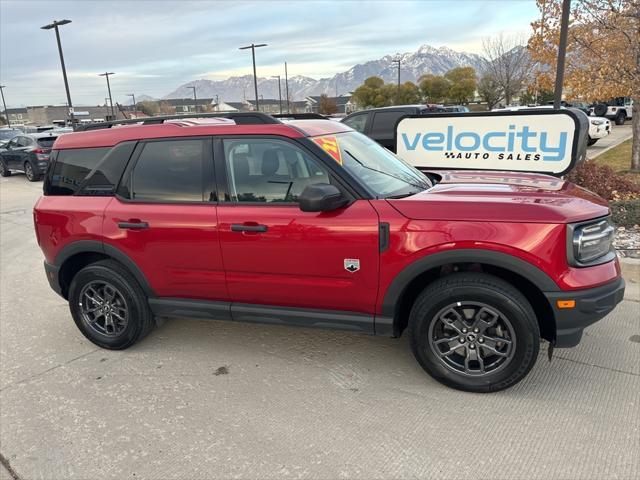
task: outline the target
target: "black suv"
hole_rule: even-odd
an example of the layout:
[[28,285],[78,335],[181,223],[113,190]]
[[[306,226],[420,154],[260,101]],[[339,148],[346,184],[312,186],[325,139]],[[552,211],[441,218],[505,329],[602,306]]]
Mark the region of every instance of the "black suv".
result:
[[54,134],[47,132],[32,134],[22,134],[14,137],[0,149],[0,176],[5,177],[10,176],[12,171],[19,171],[24,172],[29,181],[34,182],[41,179],[47,168],[52,146],[57,137]]
[[432,105],[403,105],[399,106],[384,107],[355,112],[345,117],[341,122],[344,123],[355,130],[368,136],[384,147],[395,153],[395,127],[398,120],[402,117],[408,115],[419,115],[431,113],[440,113],[445,111],[443,107]]

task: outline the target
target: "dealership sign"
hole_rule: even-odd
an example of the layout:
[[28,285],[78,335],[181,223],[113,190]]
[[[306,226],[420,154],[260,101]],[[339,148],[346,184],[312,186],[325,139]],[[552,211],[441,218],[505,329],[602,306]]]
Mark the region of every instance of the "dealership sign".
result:
[[449,114],[434,114],[419,116],[409,116],[401,118],[396,125],[396,149],[398,156],[416,167],[448,169],[502,170],[546,173],[556,175],[567,173],[584,154],[589,121],[584,114],[567,109],[551,110]]

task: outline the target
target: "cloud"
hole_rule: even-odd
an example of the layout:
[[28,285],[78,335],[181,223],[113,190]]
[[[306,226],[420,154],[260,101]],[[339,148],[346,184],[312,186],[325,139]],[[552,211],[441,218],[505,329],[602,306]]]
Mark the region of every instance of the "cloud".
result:
[[390,54],[414,50],[424,43],[477,52],[481,50],[481,38],[503,30],[526,31],[537,12],[533,2],[502,1],[457,1],[455,10],[447,1],[181,1],[159,0],[115,1],[1,1],[0,6],[0,81],[7,85],[6,96],[11,105],[53,102],[64,97],[58,55],[53,32],[39,29],[54,18],[70,18],[72,23],[60,28],[73,102],[102,102],[106,82],[96,74],[107,70],[116,72],[112,82],[112,89],[117,99],[133,91],[161,97],[182,83],[199,78],[223,79],[229,76],[251,74],[251,54],[237,48],[252,42],[270,45],[255,52],[260,76],[282,74],[284,61],[288,62],[291,75],[304,75],[316,78],[331,76],[356,64]]

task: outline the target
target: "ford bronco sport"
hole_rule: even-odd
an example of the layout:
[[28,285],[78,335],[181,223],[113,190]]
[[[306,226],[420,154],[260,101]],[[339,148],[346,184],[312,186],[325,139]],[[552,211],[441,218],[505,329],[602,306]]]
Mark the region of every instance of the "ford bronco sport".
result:
[[156,318],[183,317],[324,327],[395,337],[407,333],[415,357],[427,373],[446,385],[467,391],[486,392],[507,388],[525,377],[537,360],[541,338],[560,348],[578,345],[584,328],[608,314],[623,297],[624,284],[612,245],[612,230],[607,203],[590,192],[555,177],[526,173],[452,171],[422,174],[364,135],[343,124],[324,120],[295,120],[285,123],[265,115],[253,113],[229,118],[151,119],[145,124],[105,123],[95,130],[64,135],[55,142],[44,184],[44,194],[35,205],[34,218],[38,242],[44,252],[46,276],[52,288],[68,301],[75,324],[91,342],[108,349],[125,349],[140,340],[156,325]]

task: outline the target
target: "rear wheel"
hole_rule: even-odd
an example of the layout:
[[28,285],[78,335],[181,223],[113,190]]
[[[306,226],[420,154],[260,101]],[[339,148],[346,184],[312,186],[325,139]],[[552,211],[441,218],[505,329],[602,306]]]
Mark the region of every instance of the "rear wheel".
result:
[[147,335],[154,325],[154,319],[145,294],[133,276],[118,263],[112,260],[105,260],[90,265],[79,271],[72,280],[69,291],[69,303],[71,312],[76,324],[85,337],[98,346],[109,349],[126,349]]
[[11,171],[7,168],[4,162],[5,161],[0,160],[0,176],[3,177],[8,177],[11,175]]
[[31,163],[27,161],[24,165],[24,169],[25,175],[30,182],[35,182],[39,180],[40,180],[40,175],[38,172],[37,174],[35,169]]
[[487,274],[466,272],[446,276],[429,285],[418,297],[411,311],[409,322],[409,334],[413,352],[420,365],[434,378],[444,384],[457,389],[474,392],[489,392],[501,390],[512,386],[524,378],[534,365],[539,351],[539,327],[532,307],[521,293],[505,281]]
[[615,118],[615,124],[618,125],[622,125],[625,123],[626,119],[626,113],[623,111],[618,112],[618,113]]

